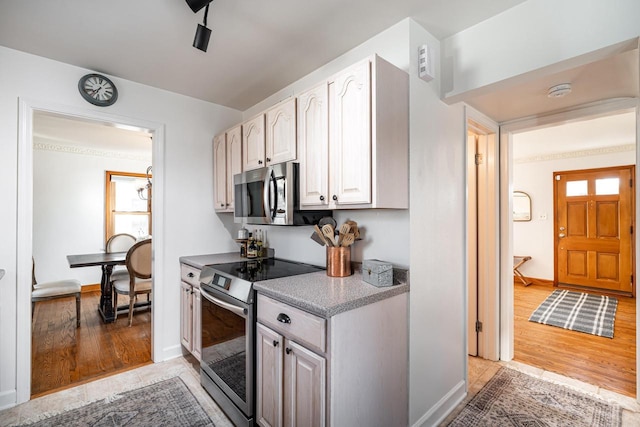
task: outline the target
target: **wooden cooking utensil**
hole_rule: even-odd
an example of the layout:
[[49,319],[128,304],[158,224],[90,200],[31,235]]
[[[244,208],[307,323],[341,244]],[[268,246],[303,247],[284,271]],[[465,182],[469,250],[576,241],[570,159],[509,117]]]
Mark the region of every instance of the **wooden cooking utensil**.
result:
[[352,220],[348,220],[350,221],[346,221],[346,223],[350,224],[351,228],[351,232],[354,234],[354,238],[357,239],[360,237],[360,233],[359,231],[357,222]]
[[335,247],[336,246],[336,242],[334,237],[335,231],[333,227],[330,224],[326,224],[322,227],[322,231],[326,239],[329,243],[328,244]]
[[318,225],[314,225],[314,229],[316,234],[321,241],[324,242],[321,244],[329,246],[329,244],[323,233],[323,232]]
[[345,222],[341,226],[339,230],[339,235],[337,245],[340,246],[342,245],[342,242],[346,234],[350,232],[351,228],[351,225]]
[[355,239],[355,237],[353,233],[347,233],[342,240],[341,245],[342,247],[346,247],[349,246],[354,243]]

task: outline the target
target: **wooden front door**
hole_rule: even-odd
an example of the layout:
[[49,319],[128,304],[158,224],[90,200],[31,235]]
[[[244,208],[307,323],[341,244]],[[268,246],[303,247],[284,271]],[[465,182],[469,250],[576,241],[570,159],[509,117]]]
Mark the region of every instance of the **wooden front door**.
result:
[[634,174],[634,166],[619,167],[554,173],[555,217],[555,284],[574,285],[616,291],[633,294],[633,237],[634,200],[632,189]]

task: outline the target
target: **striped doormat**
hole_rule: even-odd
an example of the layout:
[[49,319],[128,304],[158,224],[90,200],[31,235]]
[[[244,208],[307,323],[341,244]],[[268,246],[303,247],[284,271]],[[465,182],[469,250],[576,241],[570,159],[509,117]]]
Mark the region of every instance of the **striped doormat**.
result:
[[613,297],[602,296],[564,290],[555,290],[533,313],[528,320],[533,322],[560,327],[565,329],[577,331],[605,337],[613,338],[614,323],[618,300]]

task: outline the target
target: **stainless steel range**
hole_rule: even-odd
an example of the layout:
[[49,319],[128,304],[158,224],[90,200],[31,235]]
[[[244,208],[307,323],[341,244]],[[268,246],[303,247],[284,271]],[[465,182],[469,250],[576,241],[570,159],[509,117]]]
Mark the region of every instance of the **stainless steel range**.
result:
[[324,270],[320,267],[279,259],[269,258],[230,263],[209,265],[203,268],[199,278],[201,285],[202,340],[201,383],[236,426],[255,426],[254,416],[255,410],[255,347],[256,311],[253,287],[254,282],[314,272]]

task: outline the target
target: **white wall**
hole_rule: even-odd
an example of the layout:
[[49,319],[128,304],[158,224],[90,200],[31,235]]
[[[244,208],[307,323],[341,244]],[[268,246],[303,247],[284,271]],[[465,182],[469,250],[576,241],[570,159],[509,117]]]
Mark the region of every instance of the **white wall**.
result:
[[[0,115],[0,230],[0,268],[8,270],[0,285],[0,404],[0,408],[16,402],[17,353],[16,319],[17,313],[16,299],[18,286],[31,286],[28,282],[17,284],[17,246],[18,130],[18,113],[19,99],[26,99],[38,104],[57,105],[75,110],[98,111],[121,117],[129,121],[139,120],[163,124],[165,141],[164,177],[154,173],[154,178],[163,180],[163,199],[164,227],[153,234],[163,234],[164,246],[154,250],[163,252],[165,263],[155,266],[154,286],[161,287],[163,298],[154,302],[165,315],[154,327],[155,346],[162,350],[153,355],[158,361],[181,353],[179,329],[179,256],[235,250],[235,245],[225,228],[235,226],[219,219],[213,211],[212,136],[241,120],[241,112],[114,77],[112,79],[119,88],[119,101],[113,106],[100,109],[85,102],[78,93],[77,82],[88,70],[43,58],[0,47]],[[30,278],[30,270],[22,274]],[[29,337],[20,337],[21,342]]]
[[[41,282],[71,278],[79,280],[83,285],[100,283],[101,275],[101,267],[70,268],[66,256],[72,254],[96,253],[104,250],[105,208],[105,170],[138,173],[144,174],[151,163],[151,144],[150,142],[148,160],[142,160],[117,156],[84,154],[52,149],[34,149],[33,186],[33,256],[36,263],[36,279]],[[45,147],[61,147],[49,140]],[[45,142],[35,137],[33,142]]]
[[[528,255],[533,258],[518,269],[527,277],[549,280],[554,280],[554,240],[555,232],[553,228],[554,209],[553,190],[553,173],[560,171],[576,170],[629,165],[635,164],[635,151],[624,151],[605,154],[576,157],[572,156],[568,153],[560,153],[551,158],[540,161],[516,162],[513,166],[513,190],[523,191],[529,194],[532,200],[532,220],[528,222],[513,222],[513,241],[514,255]],[[518,143],[518,133],[513,136],[514,145]],[[546,219],[541,219],[541,215],[546,215]]]
[[410,170],[410,257],[411,273],[410,318],[410,397],[409,420],[412,425],[435,425],[464,397],[466,364],[465,243],[465,148],[464,113],[462,105],[449,107],[440,100],[440,74],[429,84],[418,78],[418,47],[426,42],[434,49],[435,70],[439,70],[440,43],[416,22],[410,20]]
[[443,96],[458,101],[457,95],[555,64],[574,57],[576,66],[582,60],[576,57],[637,37],[640,32],[640,3],[636,0],[617,0],[613,2],[589,0],[529,0],[513,7],[494,17],[443,40]]

